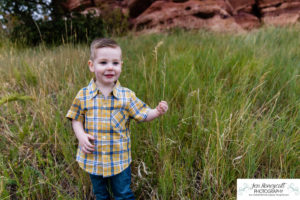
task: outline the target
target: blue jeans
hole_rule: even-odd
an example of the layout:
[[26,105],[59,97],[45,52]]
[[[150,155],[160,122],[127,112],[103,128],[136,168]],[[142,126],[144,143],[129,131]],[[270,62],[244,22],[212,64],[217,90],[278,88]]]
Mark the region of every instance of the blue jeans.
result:
[[125,170],[118,174],[110,177],[104,178],[100,175],[94,175],[90,174],[91,182],[92,182],[94,195],[96,196],[96,200],[106,200],[110,199],[108,189],[108,182],[110,183],[111,189],[115,200],[135,200],[134,195],[130,188],[131,180],[131,172],[130,165],[129,167],[125,169]]

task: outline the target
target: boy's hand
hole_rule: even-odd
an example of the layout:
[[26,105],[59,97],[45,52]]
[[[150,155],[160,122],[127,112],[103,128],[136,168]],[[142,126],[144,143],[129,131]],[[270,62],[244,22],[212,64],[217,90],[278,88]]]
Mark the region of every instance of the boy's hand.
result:
[[86,134],[83,134],[79,135],[78,139],[79,141],[79,145],[80,145],[83,152],[87,154],[88,154],[92,153],[95,149],[94,148],[95,146],[90,142],[93,141],[94,141],[94,137],[90,135],[85,133]]
[[72,126],[80,145],[83,152],[87,154],[88,154],[92,153],[95,149],[94,148],[95,146],[90,142],[95,140],[94,137],[84,132],[83,126],[82,122],[76,120],[72,120]]
[[144,121],[146,122],[151,121],[156,118],[164,114],[165,114],[168,109],[168,105],[166,101],[161,101],[157,106],[155,109],[149,109],[151,110],[147,113],[147,117]]
[[162,115],[166,113],[168,109],[168,105],[166,101],[161,101],[156,108],[156,109],[158,112],[159,116]]

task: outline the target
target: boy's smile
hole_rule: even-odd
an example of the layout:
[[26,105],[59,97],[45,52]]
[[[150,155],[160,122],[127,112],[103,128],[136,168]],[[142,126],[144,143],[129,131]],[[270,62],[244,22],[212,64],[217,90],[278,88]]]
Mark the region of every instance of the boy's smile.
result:
[[115,83],[118,79],[120,75],[122,66],[121,53],[121,49],[118,47],[114,48],[110,47],[104,47],[95,50],[95,59],[93,60],[89,60],[88,63],[91,72],[95,73],[96,79],[96,85],[102,87],[113,87]]

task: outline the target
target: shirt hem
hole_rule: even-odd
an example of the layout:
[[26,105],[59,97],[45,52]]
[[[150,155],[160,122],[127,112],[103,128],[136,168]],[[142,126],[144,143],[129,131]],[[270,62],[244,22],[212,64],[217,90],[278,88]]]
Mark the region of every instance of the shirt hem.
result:
[[101,173],[94,173],[89,171],[82,166],[84,164],[82,163],[77,160],[76,160],[80,168],[87,173],[92,175],[103,176],[103,178],[106,178],[111,177],[117,175],[121,173],[125,170],[130,166],[132,161],[129,162],[127,166],[124,166],[126,167],[122,170],[120,172],[109,175],[106,176]]

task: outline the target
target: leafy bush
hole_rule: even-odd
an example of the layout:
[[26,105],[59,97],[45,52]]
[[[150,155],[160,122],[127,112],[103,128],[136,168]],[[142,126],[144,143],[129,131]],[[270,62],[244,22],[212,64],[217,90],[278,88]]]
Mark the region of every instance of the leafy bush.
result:
[[103,20],[99,17],[93,17],[90,15],[84,15],[76,14],[70,18],[51,20],[53,21],[46,21],[42,20],[32,21],[28,23],[20,23],[14,27],[10,35],[10,39],[15,42],[20,42],[24,43],[28,45],[36,45],[42,42],[49,44],[58,44],[72,42],[76,43],[79,42],[88,42],[92,39],[96,37],[100,37],[104,35],[104,25]]
[[128,14],[126,14],[122,13],[121,9],[117,8],[113,9],[107,5],[105,5],[105,4],[98,7],[101,9],[103,22],[104,22],[104,28],[107,34],[111,35],[122,36],[126,34],[128,32],[129,28],[129,22],[128,18],[129,18]]

